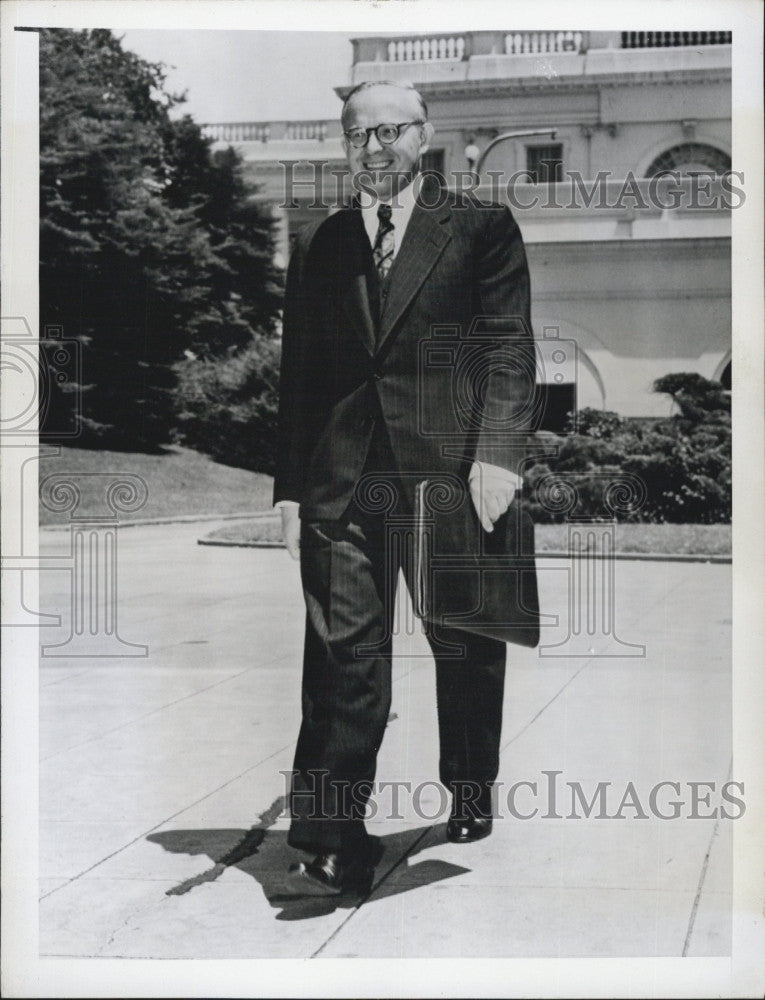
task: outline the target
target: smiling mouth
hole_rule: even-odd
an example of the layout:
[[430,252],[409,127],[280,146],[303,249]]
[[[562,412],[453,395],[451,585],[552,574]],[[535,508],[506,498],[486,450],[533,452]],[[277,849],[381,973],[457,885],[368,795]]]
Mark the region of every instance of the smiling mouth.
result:
[[387,161],[370,161],[365,164],[365,169],[374,172],[378,171],[383,170],[391,166],[391,162],[386,160]]

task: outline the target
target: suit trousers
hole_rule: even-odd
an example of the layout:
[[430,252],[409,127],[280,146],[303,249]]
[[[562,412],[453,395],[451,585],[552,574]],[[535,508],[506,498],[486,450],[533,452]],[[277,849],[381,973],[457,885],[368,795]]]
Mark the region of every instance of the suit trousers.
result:
[[[390,712],[392,633],[396,585],[400,567],[412,593],[412,562],[405,543],[412,514],[403,486],[378,440],[367,462],[366,473],[378,474],[387,497],[395,497],[395,506],[382,511],[354,498],[340,520],[301,522],[301,575],[307,611],[302,684],[302,720],[292,773],[289,844],[318,853],[363,848],[367,839],[363,816],[376,774],[376,760]],[[487,814],[491,787],[498,773],[506,652],[505,643],[459,630],[429,627],[427,635],[436,664],[437,715],[439,730],[439,776],[442,783],[472,811]],[[389,777],[407,781],[407,774]]]

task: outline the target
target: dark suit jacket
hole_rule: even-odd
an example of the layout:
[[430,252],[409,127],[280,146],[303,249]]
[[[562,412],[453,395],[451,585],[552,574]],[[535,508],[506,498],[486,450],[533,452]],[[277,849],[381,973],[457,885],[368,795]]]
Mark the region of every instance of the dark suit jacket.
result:
[[[279,416],[279,443],[273,502],[285,499],[301,503],[301,518],[332,519],[342,516],[365,464],[376,422],[383,421],[399,471],[432,476],[442,472],[465,474],[475,458],[517,471],[525,452],[521,434],[528,426],[528,404],[534,380],[528,270],[520,231],[507,207],[480,205],[467,195],[449,195],[425,180],[381,296],[369,243],[359,208],[346,208],[300,232],[288,269],[284,314]],[[513,318],[520,331],[510,342],[498,335]],[[490,363],[486,350],[502,349],[505,363]]]

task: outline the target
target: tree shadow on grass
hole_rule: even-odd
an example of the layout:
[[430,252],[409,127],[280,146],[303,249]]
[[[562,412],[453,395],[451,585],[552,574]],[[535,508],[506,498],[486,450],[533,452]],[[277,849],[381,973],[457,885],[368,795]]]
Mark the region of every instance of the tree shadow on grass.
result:
[[333,897],[290,895],[285,888],[285,877],[289,866],[302,855],[287,845],[287,831],[271,829],[282,809],[284,801],[280,797],[250,830],[231,828],[164,831],[150,835],[147,839],[172,853],[205,856],[212,861],[212,865],[167,891],[167,895],[182,895],[205,883],[217,880],[227,868],[234,867],[254,878],[260,885],[270,905],[280,910],[275,919],[287,921],[307,919],[330,914],[339,909],[349,909],[463,874],[470,870],[435,858],[413,863],[412,859],[419,851],[444,841],[444,825],[422,827],[389,834],[379,838],[385,852],[376,869],[370,891],[362,895],[354,891]]

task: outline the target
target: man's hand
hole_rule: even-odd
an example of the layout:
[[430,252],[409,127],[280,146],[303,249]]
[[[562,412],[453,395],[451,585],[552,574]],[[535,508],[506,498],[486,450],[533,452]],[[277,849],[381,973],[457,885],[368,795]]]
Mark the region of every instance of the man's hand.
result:
[[300,529],[299,506],[297,503],[286,503],[281,506],[282,538],[289,553],[293,560],[299,560],[300,556]]
[[496,521],[505,513],[512,502],[517,488],[520,484],[519,478],[512,472],[484,463],[475,462],[472,466],[469,477],[469,483],[472,501],[484,531],[492,532]]

